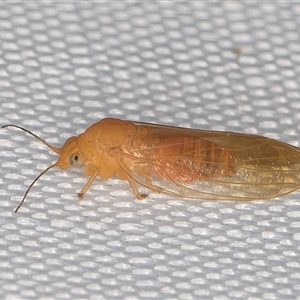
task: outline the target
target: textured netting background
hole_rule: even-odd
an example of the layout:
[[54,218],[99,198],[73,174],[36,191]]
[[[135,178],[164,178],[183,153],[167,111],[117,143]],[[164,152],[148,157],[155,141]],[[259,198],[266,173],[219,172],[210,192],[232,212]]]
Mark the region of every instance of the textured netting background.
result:
[[[12,3],[0,1],[0,125],[11,123],[26,127],[58,147],[70,136],[79,134],[91,124],[107,116],[179,126],[262,134],[299,146],[300,112],[300,32],[300,3],[276,2],[261,3],[157,2],[118,2],[106,3],[76,2],[56,3],[46,2]],[[76,196],[87,180],[78,170],[52,170],[35,184],[18,214],[13,213],[28,186],[38,174],[57,157],[42,144],[23,132],[12,129],[0,129],[0,148],[0,299],[47,299],[300,299],[300,191],[274,200],[252,202],[187,200],[153,193],[144,201],[136,201],[128,184],[113,178],[107,181],[97,179],[83,201],[79,202]]]

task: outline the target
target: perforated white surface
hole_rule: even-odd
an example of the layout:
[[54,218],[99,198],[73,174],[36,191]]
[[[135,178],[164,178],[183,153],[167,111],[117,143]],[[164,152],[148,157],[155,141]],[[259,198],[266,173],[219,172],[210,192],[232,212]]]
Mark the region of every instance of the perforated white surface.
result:
[[[93,123],[108,116],[141,121],[208,129],[236,131],[267,135],[299,146],[300,112],[299,80],[300,76],[300,3],[278,2],[256,3],[164,2],[100,3],[80,2],[58,3],[11,3],[1,1],[0,6],[0,125],[11,123],[26,127],[58,147],[71,135],[76,135]],[[76,196],[87,180],[80,172],[52,170],[34,186],[20,211],[15,215],[15,209],[32,180],[57,158],[46,147],[21,131],[1,128],[0,133],[0,231],[0,299],[7,299],[237,299],[300,299],[300,191],[275,200],[238,203],[234,201],[189,201],[164,195],[151,194],[147,200],[136,201],[127,183],[113,179],[106,181],[97,180],[83,201],[79,202]]]

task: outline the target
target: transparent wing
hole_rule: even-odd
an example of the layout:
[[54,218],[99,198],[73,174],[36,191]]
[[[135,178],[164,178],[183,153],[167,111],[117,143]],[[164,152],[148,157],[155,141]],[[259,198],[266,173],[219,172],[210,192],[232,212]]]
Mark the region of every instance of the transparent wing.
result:
[[231,199],[240,200],[263,199],[271,198],[292,192],[300,187],[300,149],[279,141],[259,136],[228,132],[206,131],[140,123],[134,123],[139,129],[136,135],[130,138],[121,148],[121,153],[117,158],[120,165],[126,174],[136,182],[154,191],[185,197],[201,199]]

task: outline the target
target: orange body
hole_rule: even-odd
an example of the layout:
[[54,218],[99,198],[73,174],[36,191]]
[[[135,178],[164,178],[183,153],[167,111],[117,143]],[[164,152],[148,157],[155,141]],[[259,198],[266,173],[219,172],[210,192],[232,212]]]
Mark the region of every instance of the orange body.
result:
[[207,131],[136,122],[125,121],[117,119],[107,118],[94,124],[77,137],[72,137],[60,148],[55,148],[25,129],[14,125],[5,125],[17,127],[33,135],[44,143],[59,155],[58,161],[40,174],[28,189],[20,205],[22,204],[29,190],[39,177],[55,165],[64,170],[70,167],[83,166],[84,174],[91,177],[78,196],[82,198],[96,177],[106,179],[116,175],[119,179],[128,181],[136,197],[140,200],[146,196],[138,191],[137,183],[153,191],[166,193],[179,196],[201,199],[223,199],[246,200],[273,198],[291,192],[300,187],[300,149],[282,142],[261,136],[227,132]]
[[60,149],[60,156],[57,165],[63,169],[70,167],[69,158],[71,153],[77,153],[81,156],[85,175],[92,176],[96,174],[104,180],[116,174],[121,180],[128,180],[137,198],[142,198],[137,189],[136,182],[154,191],[163,192],[176,195],[206,199],[263,199],[273,197],[290,192],[300,187],[300,150],[290,145],[264,137],[237,133],[206,131],[126,121],[108,118],[94,124],[76,138],[72,138]]
[[156,126],[113,119],[104,119],[90,127],[83,133],[76,138],[74,137],[70,138],[60,150],[60,157],[57,164],[62,170],[70,167],[69,159],[70,153],[79,153],[84,163],[84,175],[92,175],[95,173],[103,179],[109,178],[116,174],[121,179],[125,180],[126,169],[131,170],[128,175],[133,171],[137,175],[156,175],[168,180],[170,176],[175,180],[182,182],[193,182],[199,180],[206,180],[216,176],[224,177],[232,173],[234,169],[232,162],[234,155],[231,151],[225,149],[210,141],[201,140],[196,136],[188,136],[182,129],[163,126]]

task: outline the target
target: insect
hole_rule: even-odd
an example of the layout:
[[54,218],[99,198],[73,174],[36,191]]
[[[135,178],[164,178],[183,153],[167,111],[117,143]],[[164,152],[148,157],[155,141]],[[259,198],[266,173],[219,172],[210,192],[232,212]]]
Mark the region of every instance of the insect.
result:
[[273,198],[292,192],[300,187],[300,149],[291,145],[265,137],[239,133],[200,130],[120,120],[121,119],[106,118],[92,125],[84,132],[77,137],[70,137],[61,148],[54,147],[28,130],[16,125],[6,125],[2,127],[16,127],[30,134],[53,150],[59,157],[57,161],[42,172],[30,185],[15,212],[21,207],[28,193],[37,180],[53,167],[58,167],[63,170],[73,167],[83,166],[83,174],[90,177],[78,196],[81,200],[97,176],[103,179],[107,179],[115,175],[120,179],[128,182],[137,199],[143,199],[148,195],[139,193],[139,185],[143,186],[152,191],[183,197],[198,199],[222,200],[249,200]]

